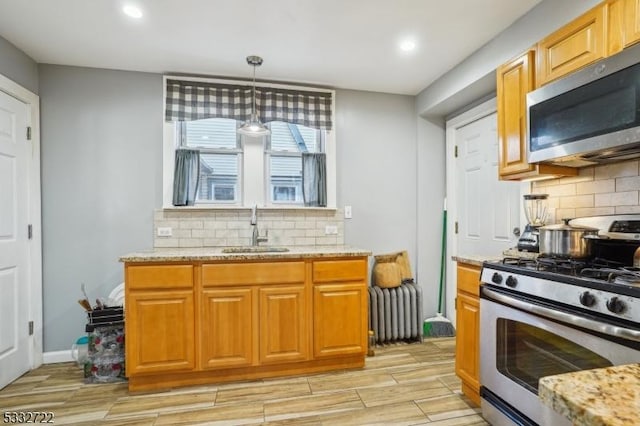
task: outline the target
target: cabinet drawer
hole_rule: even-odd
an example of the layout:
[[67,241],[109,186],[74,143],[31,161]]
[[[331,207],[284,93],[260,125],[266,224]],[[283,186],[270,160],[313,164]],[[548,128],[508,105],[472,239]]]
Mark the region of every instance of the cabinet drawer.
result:
[[297,262],[272,262],[250,263],[218,264],[206,264],[202,266],[202,282],[204,286],[242,285],[263,284],[281,284],[300,283],[305,281],[305,265],[303,261]]
[[158,289],[181,288],[193,288],[193,265],[150,265],[136,266],[126,265],[126,285],[129,290],[144,289]]
[[350,281],[362,281],[366,280],[367,274],[367,261],[364,259],[358,259],[354,260],[342,260],[320,261],[315,261],[313,264],[313,281],[316,283],[341,282]]
[[457,287],[458,291],[462,291],[478,296],[479,294],[480,268],[476,266],[472,265],[464,264],[458,264],[457,271]]

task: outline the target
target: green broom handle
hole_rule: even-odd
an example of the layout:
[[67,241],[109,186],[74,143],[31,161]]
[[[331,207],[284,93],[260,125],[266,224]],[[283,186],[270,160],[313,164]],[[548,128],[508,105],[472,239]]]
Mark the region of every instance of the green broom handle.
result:
[[441,251],[440,279],[439,287],[438,310],[439,313],[443,313],[442,309],[442,305],[444,282],[445,273],[446,243],[446,231],[447,221],[446,198],[445,200],[445,206],[443,212],[443,221]]

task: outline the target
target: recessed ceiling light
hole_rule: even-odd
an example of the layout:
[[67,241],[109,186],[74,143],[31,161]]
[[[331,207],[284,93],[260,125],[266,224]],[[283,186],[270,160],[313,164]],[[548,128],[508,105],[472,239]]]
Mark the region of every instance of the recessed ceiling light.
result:
[[123,7],[123,11],[127,16],[138,19],[142,17],[142,12],[140,8],[134,5],[126,5]]
[[402,51],[407,52],[413,51],[416,47],[416,42],[410,39],[406,39],[401,42],[399,46]]

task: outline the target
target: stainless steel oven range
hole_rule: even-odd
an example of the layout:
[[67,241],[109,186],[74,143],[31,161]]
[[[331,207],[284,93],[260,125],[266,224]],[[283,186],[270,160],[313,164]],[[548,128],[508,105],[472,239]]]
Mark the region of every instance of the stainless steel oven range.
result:
[[[537,397],[538,381],[541,377],[575,371],[640,362],[640,268],[633,268],[633,255],[640,245],[640,217],[607,217],[609,225],[601,234],[601,240],[596,242],[595,257],[587,259],[548,258],[540,257],[536,260],[506,259],[499,262],[485,262],[481,273],[480,306],[480,371],[482,414],[491,425],[570,425],[569,421],[541,403]],[[607,234],[606,229],[625,230],[616,234],[616,239]]]

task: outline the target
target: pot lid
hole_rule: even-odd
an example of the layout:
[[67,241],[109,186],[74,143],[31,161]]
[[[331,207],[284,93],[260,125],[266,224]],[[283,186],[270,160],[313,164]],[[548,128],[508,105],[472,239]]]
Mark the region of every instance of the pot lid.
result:
[[599,232],[599,229],[597,228],[586,226],[572,225],[568,224],[571,219],[562,219],[564,223],[551,225],[543,226],[539,229],[548,230],[566,231],[593,232]]

